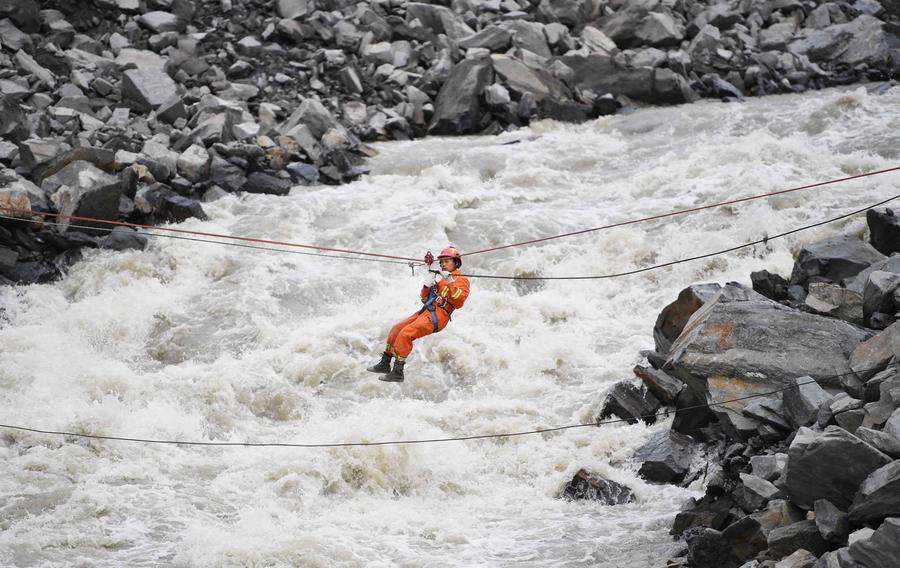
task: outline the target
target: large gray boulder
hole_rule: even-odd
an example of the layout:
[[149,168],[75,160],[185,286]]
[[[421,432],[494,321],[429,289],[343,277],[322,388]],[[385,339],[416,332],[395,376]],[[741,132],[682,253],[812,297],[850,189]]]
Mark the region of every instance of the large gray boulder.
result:
[[489,59],[476,60],[467,59],[455,64],[449,78],[440,90],[436,100],[434,114],[428,131],[432,134],[444,134],[449,135],[474,133],[478,131],[481,117],[481,107],[480,100],[482,92],[493,80],[492,66]]
[[639,46],[643,40],[638,35],[638,31],[649,12],[658,2],[654,0],[641,0],[625,3],[624,7],[610,16],[603,18],[600,22],[602,31],[614,41],[618,46],[626,48]]
[[849,512],[851,520],[856,524],[869,523],[876,521],[880,521],[886,517],[895,516],[900,516],[900,460],[896,460],[872,472],[862,483],[851,507]]
[[512,20],[501,24],[512,35],[511,39],[514,46],[531,52],[540,56],[550,58],[552,54],[547,43],[546,35],[544,33],[542,24],[520,20]]
[[655,369],[638,365],[634,367],[633,372],[643,383],[650,393],[665,406],[670,406],[674,405],[678,395],[685,386],[682,382],[661,370]]
[[643,18],[639,26],[634,33],[635,37],[641,44],[657,47],[676,47],[680,44],[684,37],[684,31],[683,26],[679,25],[672,16],[664,13],[652,12]]
[[[105,220],[117,220],[119,212],[119,203],[122,192],[122,187],[117,178],[104,172],[88,162],[79,160],[71,163],[43,181],[42,187],[52,191],[51,198],[59,213],[65,216],[87,217]],[[96,222],[73,220],[63,217],[58,220],[60,232],[66,232],[71,224],[90,227],[107,228],[106,224]]]
[[900,274],[877,270],[870,273],[863,294],[863,316],[866,321],[875,313],[894,314],[897,310],[894,299],[895,292],[900,286]]
[[506,30],[497,26],[491,25],[485,27],[478,32],[467,37],[460,39],[458,42],[459,47],[463,49],[478,48],[484,48],[493,52],[505,50],[509,46],[512,35]]
[[34,0],[0,0],[0,19],[5,18],[9,18],[14,24],[25,32],[30,33],[36,33],[40,31],[41,21],[39,4]]
[[864,568],[883,568],[900,566],[900,517],[887,518],[878,529],[868,538],[859,540],[850,545],[850,554],[853,560]]
[[649,481],[665,483],[677,483],[683,480],[689,469],[697,444],[688,436],[671,431],[663,431],[656,434],[643,446],[636,450],[632,459],[642,464],[638,472],[640,476]]
[[143,111],[155,110],[170,100],[178,88],[175,82],[165,73],[159,70],[151,69],[130,69],[123,73],[121,85],[123,99],[127,100]]
[[182,28],[182,24],[176,15],[165,11],[152,11],[141,15],[136,18],[137,22],[154,33],[161,33],[178,31]]
[[878,450],[895,459],[900,459],[900,438],[889,433],[865,427],[860,427],[854,433],[858,437]]
[[582,25],[589,20],[592,10],[592,2],[588,0],[541,0],[537,12],[538,16],[541,21],[548,23],[555,22],[559,22],[571,28],[575,28]]
[[349,134],[346,129],[321,102],[310,97],[302,100],[295,110],[280,127],[281,132],[290,136],[292,130],[301,125],[306,126],[315,140],[320,140],[329,130],[337,130],[344,138],[349,138]]
[[728,284],[691,316],[681,334],[671,347],[667,363],[670,373],[683,380],[698,393],[706,393],[708,380],[729,384],[751,395],[784,386],[789,378],[808,375],[824,386],[840,387],[841,383],[835,374],[849,371],[848,358],[855,348],[870,336],[867,332],[845,322],[817,316],[788,308],[746,288]]
[[310,4],[309,0],[276,0],[276,7],[279,17],[287,19],[295,19],[306,15],[310,12],[309,4]]
[[821,535],[827,541],[836,544],[842,544],[846,542],[847,537],[849,530],[849,523],[847,513],[841,510],[826,499],[819,499],[814,502],[815,521]]
[[897,217],[892,209],[887,208],[883,210],[871,209],[866,212],[867,223],[870,231],[870,242],[874,248],[884,255],[890,255],[894,253],[900,252],[900,218]]
[[805,286],[811,281],[839,283],[843,280],[854,276],[874,263],[883,260],[884,256],[868,243],[852,236],[842,235],[804,246],[796,258],[791,277],[791,283]]
[[893,254],[893,255],[871,265],[856,275],[843,281],[843,285],[850,290],[863,294],[870,274],[876,271],[884,271],[894,273],[900,273],[900,254]]
[[890,458],[852,434],[837,426],[829,426],[821,433],[803,427],[799,429],[789,449],[784,488],[791,502],[806,509],[812,509],[816,500],[826,499],[841,509],[848,509],[860,484],[874,471],[890,462]]

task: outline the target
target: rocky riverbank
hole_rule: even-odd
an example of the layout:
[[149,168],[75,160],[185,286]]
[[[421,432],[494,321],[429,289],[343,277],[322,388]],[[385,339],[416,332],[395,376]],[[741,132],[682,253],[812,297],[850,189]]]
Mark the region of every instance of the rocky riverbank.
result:
[[[656,435],[632,456],[640,476],[651,482],[689,485],[700,480],[706,495],[689,503],[674,521],[670,532],[681,545],[681,554],[665,565],[698,568],[881,568],[900,565],[900,265],[900,219],[890,210],[868,210],[868,241],[847,234],[806,245],[800,250],[789,278],[763,271],[751,273],[752,289],[736,283],[692,285],[660,313],[653,331],[655,350],[645,354],[648,364],[633,369],[639,381],[622,381],[609,390],[600,417],[615,416],[634,422],[665,407],[675,412],[671,428]],[[634,499],[629,489],[582,471],[564,491],[564,497],[601,499],[612,505]]]
[[234,191],[283,195],[296,185],[345,183],[366,172],[367,141],[408,139],[433,134],[497,133],[543,117],[579,122],[640,104],[676,104],[712,97],[738,100],[745,96],[799,91],[866,80],[892,80],[900,61],[897,34],[900,5],[896,1],[804,2],[793,0],[743,0],[739,2],[554,0],[459,0],[431,3],[390,0],[357,3],[338,0],[87,0],[83,2],[0,0],[0,206],[24,221],[0,220],[0,284],[43,282],[57,278],[83,247],[141,248],[146,238],[122,227],[110,234],[88,223],[31,226],[32,211],[152,224],[205,216],[202,203]]

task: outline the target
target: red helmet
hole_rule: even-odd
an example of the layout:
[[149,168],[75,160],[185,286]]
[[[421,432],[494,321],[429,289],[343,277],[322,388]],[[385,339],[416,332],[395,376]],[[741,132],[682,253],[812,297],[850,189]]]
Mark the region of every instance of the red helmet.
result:
[[461,256],[457,249],[452,246],[443,249],[438,256],[438,260],[445,258],[452,258],[456,260],[457,269],[462,266],[462,261]]

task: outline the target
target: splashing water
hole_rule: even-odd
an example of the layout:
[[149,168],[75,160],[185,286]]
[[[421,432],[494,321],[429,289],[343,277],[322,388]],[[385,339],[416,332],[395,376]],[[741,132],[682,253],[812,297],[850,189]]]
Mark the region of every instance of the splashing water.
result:
[[[501,433],[592,420],[609,385],[628,376],[642,349],[652,347],[650,329],[658,311],[691,282],[749,280],[750,271],[766,268],[787,275],[798,244],[840,232],[863,232],[863,215],[753,249],[616,280],[527,284],[473,279],[472,297],[444,332],[417,342],[402,385],[382,383],[363,369],[377,359],[390,325],[417,309],[419,278],[403,265],[349,262],[157,238],[144,252],[89,251],[60,283],[0,290],[0,380],[3,422],[95,434],[220,441],[345,442]],[[619,425],[518,438],[428,445],[322,449],[177,447],[80,440],[4,431],[0,449],[0,564],[23,566],[534,566],[641,567],[659,565],[673,547],[667,530],[681,503],[695,491],[643,483],[628,457],[665,422],[652,427]],[[419,257],[453,241],[463,252],[897,165],[900,142],[900,87],[877,97],[861,89],[644,110],[576,126],[547,122],[498,137],[435,139],[381,145],[370,176],[344,187],[295,188],[289,197],[231,196],[205,206],[212,220],[184,222],[186,228]],[[466,258],[466,270],[479,273],[563,275],[603,274],[723,248],[846,212],[897,193],[896,173],[690,215]],[[613,507],[554,498],[582,466],[634,488],[637,503]]]

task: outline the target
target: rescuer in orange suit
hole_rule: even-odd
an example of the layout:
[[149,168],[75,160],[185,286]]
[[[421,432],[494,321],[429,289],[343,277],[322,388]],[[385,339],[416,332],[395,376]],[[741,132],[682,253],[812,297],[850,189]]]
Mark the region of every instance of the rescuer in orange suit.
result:
[[[371,372],[385,374],[379,380],[391,382],[402,382],[404,378],[404,364],[412,349],[414,340],[443,330],[449,322],[453,311],[462,307],[469,295],[470,285],[468,279],[459,273],[462,262],[461,255],[452,245],[441,251],[438,257],[439,267],[433,265],[433,258],[429,252],[425,257],[426,271],[420,295],[423,306],[418,312],[393,326],[388,336],[386,349],[379,363],[367,369]],[[391,364],[392,356],[396,358],[392,369]]]

